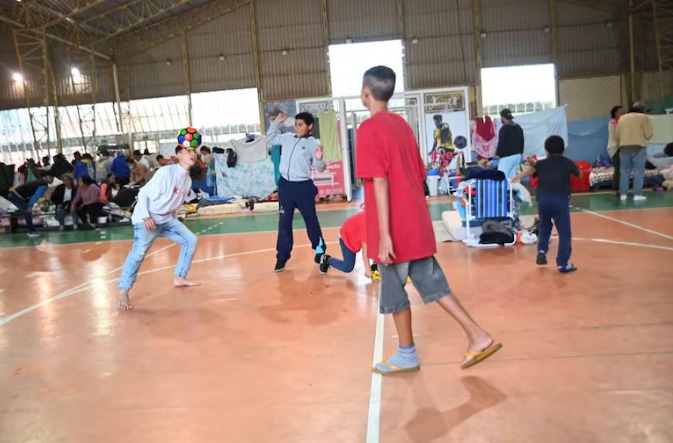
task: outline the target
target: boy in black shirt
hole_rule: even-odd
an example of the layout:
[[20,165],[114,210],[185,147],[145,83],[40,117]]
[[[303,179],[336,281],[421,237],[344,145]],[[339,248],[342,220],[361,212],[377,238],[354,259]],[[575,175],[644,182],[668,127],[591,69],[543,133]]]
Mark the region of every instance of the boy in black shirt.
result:
[[556,227],[559,237],[557,261],[558,270],[564,274],[578,270],[576,266],[569,262],[571,251],[571,230],[569,202],[571,193],[571,174],[580,177],[580,172],[575,163],[562,155],[564,151],[564,140],[558,136],[550,136],[545,142],[545,150],[548,157],[538,162],[531,168],[513,178],[513,183],[524,177],[532,175],[538,177],[537,197],[540,225],[539,227],[537,265],[547,265],[546,255],[548,250],[552,227],[552,219]]

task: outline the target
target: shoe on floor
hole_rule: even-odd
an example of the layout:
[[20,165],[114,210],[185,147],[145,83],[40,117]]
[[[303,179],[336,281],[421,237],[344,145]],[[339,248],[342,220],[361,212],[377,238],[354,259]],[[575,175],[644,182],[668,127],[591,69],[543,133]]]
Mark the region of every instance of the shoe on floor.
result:
[[546,265],[547,263],[546,255],[543,253],[539,252],[536,259],[536,264],[539,265]]
[[564,273],[570,273],[578,270],[578,268],[573,264],[570,263],[564,267],[558,267],[559,272]]
[[647,197],[643,195],[637,195],[633,197],[634,202],[635,201],[643,201],[647,200]]
[[627,199],[627,195],[621,195],[620,198],[621,201],[626,201]]
[[326,254],[322,253],[316,253],[314,260],[317,265],[320,265],[322,262],[322,257]]
[[330,256],[326,254],[323,254],[321,258],[321,263],[320,261],[319,269],[321,274],[326,274],[328,271],[330,267],[329,262]]
[[33,238],[40,237],[40,233],[35,231],[31,232],[28,232],[27,236]]
[[278,273],[284,271],[286,266],[287,260],[285,259],[277,259],[276,266],[275,264],[274,272]]

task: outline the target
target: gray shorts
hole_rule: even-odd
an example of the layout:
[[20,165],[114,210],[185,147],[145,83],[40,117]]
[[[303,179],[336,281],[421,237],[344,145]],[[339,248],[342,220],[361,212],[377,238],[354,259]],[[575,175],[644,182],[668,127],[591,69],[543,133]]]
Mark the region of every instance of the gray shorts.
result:
[[379,265],[381,281],[380,296],[380,313],[387,314],[399,312],[409,308],[410,304],[405,288],[407,277],[411,277],[412,283],[426,304],[434,302],[452,293],[447,280],[439,264],[433,256],[408,262],[397,263],[387,266]]

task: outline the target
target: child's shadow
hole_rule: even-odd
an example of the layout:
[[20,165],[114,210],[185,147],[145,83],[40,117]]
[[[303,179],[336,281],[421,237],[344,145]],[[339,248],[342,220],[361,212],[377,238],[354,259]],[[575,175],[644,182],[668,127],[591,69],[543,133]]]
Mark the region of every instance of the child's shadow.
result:
[[[433,408],[424,407],[417,410],[415,416],[404,426],[405,430],[411,441],[418,443],[432,442],[450,433],[454,428],[474,415],[505,401],[507,396],[484,379],[474,376],[461,377],[461,382],[471,395],[468,401],[457,407],[443,412]],[[426,391],[424,396],[429,396]]]

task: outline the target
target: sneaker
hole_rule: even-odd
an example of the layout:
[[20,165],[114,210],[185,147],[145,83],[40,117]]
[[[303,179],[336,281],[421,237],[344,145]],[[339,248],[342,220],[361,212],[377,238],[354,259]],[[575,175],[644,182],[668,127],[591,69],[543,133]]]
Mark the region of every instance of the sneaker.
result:
[[536,259],[536,264],[539,265],[546,265],[547,263],[546,255],[544,253],[540,252],[539,252]]
[[39,233],[35,231],[31,231],[33,232],[28,232],[27,236],[33,238],[40,237],[40,233]]
[[620,200],[622,201],[626,201],[627,199],[627,195],[620,195]]
[[286,266],[287,260],[285,259],[277,259],[276,266],[275,264],[274,272],[278,273],[284,271]]
[[320,273],[324,275],[325,274],[326,274],[330,267],[329,262],[330,256],[326,254],[322,255],[321,260],[319,267]]
[[633,197],[634,202],[635,201],[643,201],[647,200],[647,197],[643,195],[637,195]]
[[326,254],[322,253],[316,253],[314,260],[317,265],[320,265],[322,262],[322,257]]
[[574,264],[570,263],[564,267],[558,267],[559,272],[564,273],[570,273],[578,270],[578,269]]

